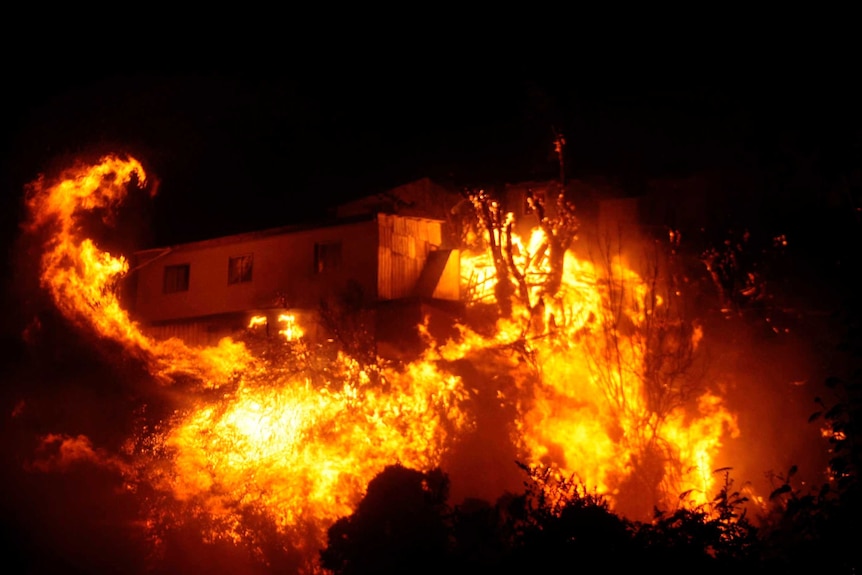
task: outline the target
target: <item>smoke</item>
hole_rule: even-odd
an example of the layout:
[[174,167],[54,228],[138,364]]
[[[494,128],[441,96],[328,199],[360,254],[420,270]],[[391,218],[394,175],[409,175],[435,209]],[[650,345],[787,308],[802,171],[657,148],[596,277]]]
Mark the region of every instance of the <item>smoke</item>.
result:
[[24,469],[45,472],[68,471],[73,464],[85,462],[109,468],[116,466],[117,462],[102,449],[94,449],[91,440],[82,434],[75,437],[61,434],[48,434],[41,439],[41,443],[36,450],[36,459]]

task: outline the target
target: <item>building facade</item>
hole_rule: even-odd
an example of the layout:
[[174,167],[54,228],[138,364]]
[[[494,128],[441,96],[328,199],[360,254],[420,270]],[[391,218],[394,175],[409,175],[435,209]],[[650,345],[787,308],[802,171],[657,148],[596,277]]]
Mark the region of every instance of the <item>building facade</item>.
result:
[[307,336],[314,339],[327,337],[318,312],[329,303],[348,298],[355,307],[368,311],[394,302],[413,307],[460,300],[458,250],[442,249],[440,220],[378,213],[340,219],[312,226],[291,226],[136,252],[129,285],[131,314],[155,337],[180,337],[192,344],[210,344],[247,326],[254,316],[275,326],[279,317],[289,314]]

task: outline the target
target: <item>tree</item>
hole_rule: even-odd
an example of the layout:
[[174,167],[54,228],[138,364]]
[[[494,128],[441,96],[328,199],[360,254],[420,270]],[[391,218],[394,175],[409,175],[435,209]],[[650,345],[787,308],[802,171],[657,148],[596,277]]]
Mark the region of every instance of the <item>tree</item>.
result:
[[501,201],[483,190],[473,191],[467,194],[474,207],[477,219],[485,236],[495,269],[495,295],[501,317],[512,318],[514,298],[525,308],[533,312],[545,303],[545,299],[553,300],[561,288],[566,254],[577,234],[579,227],[574,204],[565,198],[565,189],[561,186],[553,204],[546,206],[543,199],[528,191],[527,201],[537,218],[537,224],[544,234],[542,240],[532,253],[527,251],[526,246],[516,240],[513,229],[515,221],[512,213],[506,211]]
[[320,554],[321,566],[341,575],[423,573],[439,573],[444,566],[449,546],[448,508],[446,504],[449,484],[447,476],[439,469],[423,472],[396,465],[388,466],[369,483],[366,494],[352,515],[338,520],[328,531],[328,546]]
[[495,269],[495,277],[494,292],[500,315],[504,317],[512,317],[512,299],[515,294],[512,279],[521,275],[514,265],[510,265],[513,253],[512,238],[512,226],[514,222],[510,214],[505,211],[501,203],[490,195],[484,190],[478,190],[467,194],[474,207],[476,215],[482,229],[486,235],[486,239]]
[[639,269],[633,271],[624,265],[624,249],[634,252],[635,244],[624,246],[621,234],[616,240],[607,236],[600,241],[591,256],[601,294],[601,308],[594,324],[592,336],[584,339],[590,369],[614,416],[627,431],[623,440],[636,454],[631,461],[631,471],[619,486],[618,505],[634,516],[646,517],[656,502],[673,500],[683,490],[678,486],[685,470],[678,454],[662,432],[669,416],[676,410],[690,408],[691,401],[703,393],[704,356],[699,353],[702,331],[697,319],[692,316],[686,293],[681,286],[678,256],[679,242],[672,236],[670,245],[658,240],[642,243]]
[[822,485],[805,486],[796,481],[797,468],[793,465],[786,474],[776,477],[781,483],[768,497],[773,507],[763,522],[768,556],[771,562],[787,570],[853,573],[862,567],[862,556],[858,544],[862,537],[858,519],[862,510],[862,489],[859,474],[862,463],[862,372],[857,372],[850,378],[829,377],[825,384],[834,394],[834,400],[829,403],[820,398],[815,398],[820,409],[809,417],[809,422],[822,424],[821,431],[829,446],[828,478]]

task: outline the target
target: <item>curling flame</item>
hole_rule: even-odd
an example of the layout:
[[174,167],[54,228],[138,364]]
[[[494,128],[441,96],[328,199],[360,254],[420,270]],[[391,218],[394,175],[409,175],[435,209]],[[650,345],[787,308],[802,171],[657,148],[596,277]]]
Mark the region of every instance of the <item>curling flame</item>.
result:
[[[138,161],[108,156],[95,166],[81,165],[62,173],[54,182],[41,178],[31,185],[28,199],[30,232],[47,232],[40,277],[59,310],[73,322],[123,346],[128,352],[143,359],[156,379],[188,394],[172,418],[141,429],[140,435],[129,440],[125,453],[134,461],[121,468],[130,484],[146,484],[157,491],[148,525],[164,527],[196,518],[209,525],[205,538],[241,542],[260,551],[255,532],[244,523],[250,513],[269,521],[282,534],[293,534],[292,545],[313,558],[315,548],[323,543],[326,528],[337,518],[351,512],[370,480],[387,466],[397,462],[425,471],[438,465],[450,437],[471,425],[460,406],[465,396],[459,379],[438,371],[431,359],[418,361],[401,371],[371,367],[363,369],[352,359],[341,356],[327,368],[325,379],[300,365],[303,354],[302,331],[291,314],[279,317],[281,333],[301,350],[277,366],[251,355],[246,346],[225,337],[216,347],[192,348],[177,339],[158,341],[147,337],[123,309],[113,287],[129,268],[125,259],[100,250],[85,234],[83,218],[88,211],[113,208],[121,201],[134,177],[143,185],[146,176]],[[73,459],[106,460],[83,438],[47,437],[46,444],[60,444],[60,454],[49,461],[64,462]],[[249,327],[267,321],[257,317],[250,319]]]
[[201,378],[204,386],[217,386],[233,371],[246,367],[244,346],[227,340],[221,342],[217,348],[206,350],[191,349],[177,339],[158,342],[146,336],[123,308],[116,292],[116,287],[128,270],[128,261],[122,256],[115,256],[98,249],[91,239],[84,236],[83,221],[89,211],[102,211],[104,221],[109,222],[113,211],[126,197],[126,188],[135,178],[142,187],[146,181],[145,171],[137,160],[106,156],[96,165],[80,165],[62,172],[54,182],[41,177],[29,186],[27,203],[31,216],[26,229],[32,232],[44,231],[48,237],[45,243],[40,276],[42,285],[49,290],[57,307],[66,317],[80,325],[89,327],[102,337],[117,341],[131,353],[147,360],[154,374],[164,381],[183,371]]
[[105,217],[125,198],[127,185],[136,177],[140,185],[145,184],[145,173],[138,160],[109,156],[96,166],[80,166],[63,172],[56,182],[47,182],[43,176],[29,186],[27,203],[31,216],[27,229],[34,231],[47,228],[50,236],[46,242],[42,262],[41,282],[50,292],[59,309],[73,321],[89,324],[100,334],[133,347],[148,348],[151,344],[131,323],[112,288],[128,269],[128,263],[122,256],[116,257],[97,249],[90,239],[82,237],[80,220],[87,211],[106,210]]

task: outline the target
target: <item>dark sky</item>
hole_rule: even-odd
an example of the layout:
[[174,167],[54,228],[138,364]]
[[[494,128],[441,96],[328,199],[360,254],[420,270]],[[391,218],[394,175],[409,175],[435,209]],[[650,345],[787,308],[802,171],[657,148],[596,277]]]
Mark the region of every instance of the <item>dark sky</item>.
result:
[[631,194],[650,176],[734,172],[769,173],[778,191],[788,182],[814,182],[804,193],[818,194],[859,172],[862,143],[859,95],[849,76],[804,72],[791,66],[762,68],[762,73],[718,76],[695,82],[684,74],[653,76],[609,69],[599,74],[539,57],[530,65],[477,58],[408,64],[380,64],[358,57],[338,63],[308,67],[284,60],[263,75],[203,67],[190,71],[141,70],[113,75],[96,66],[88,73],[60,63],[48,68],[11,74],[3,118],[1,245],[9,246],[17,234],[24,183],[83,154],[94,157],[105,152],[131,152],[160,183],[156,199],[135,203],[134,233],[140,245],[162,245],[314,219],[339,202],[427,176],[459,186],[552,177],[559,173],[551,147],[555,128],[565,134],[567,173],[573,177],[604,176],[618,181]]
[[[460,185],[553,176],[557,169],[550,149],[555,127],[567,137],[567,169],[573,176],[599,174],[631,182],[662,173],[683,174],[709,169],[781,169],[802,159],[827,174],[843,172],[861,151],[857,93],[838,85],[812,90],[803,78],[781,77],[774,81],[671,84],[620,79],[594,81],[551,68],[528,73],[464,64],[457,67],[441,65],[417,69],[318,69],[311,73],[287,69],[267,76],[206,71],[193,74],[138,73],[115,76],[66,73],[21,78],[4,117],[4,213],[15,211],[21,186],[39,173],[84,152],[130,151],[160,180],[159,197],[149,206],[153,243],[167,243],[287,223],[312,216],[341,201],[428,175]],[[15,225],[6,214],[3,226]]]

